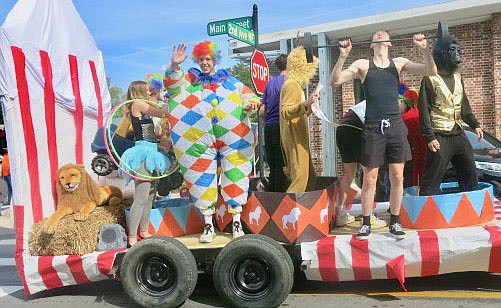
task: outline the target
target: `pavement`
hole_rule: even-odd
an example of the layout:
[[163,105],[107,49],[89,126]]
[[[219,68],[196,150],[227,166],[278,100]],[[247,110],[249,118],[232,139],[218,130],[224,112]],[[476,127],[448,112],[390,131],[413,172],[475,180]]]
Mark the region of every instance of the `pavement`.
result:
[[11,215],[11,210],[10,206],[6,205],[2,205],[1,208],[0,224],[0,228],[8,228],[12,229],[14,227],[14,223],[12,213]]

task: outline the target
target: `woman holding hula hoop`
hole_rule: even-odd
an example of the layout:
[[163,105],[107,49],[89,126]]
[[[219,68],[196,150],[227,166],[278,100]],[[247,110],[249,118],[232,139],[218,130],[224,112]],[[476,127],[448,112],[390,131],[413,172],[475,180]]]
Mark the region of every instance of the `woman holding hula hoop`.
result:
[[130,247],[137,242],[137,232],[138,226],[140,231],[139,234],[140,238],[146,238],[152,236],[148,232],[148,228],[151,208],[156,194],[157,184],[157,180],[170,166],[170,160],[158,150],[159,137],[155,133],[154,125],[152,117],[165,118],[168,114],[167,105],[160,108],[147,100],[150,99],[156,102],[160,99],[161,88],[155,87],[155,82],[134,81],[129,86],[127,94],[127,101],[130,102],[127,106],[129,112],[124,112],[125,115],[130,114],[130,118],[135,138],[135,145],[125,151],[120,159],[120,169],[124,171],[127,181],[134,177],[135,190],[134,201],[131,207],[128,226],[128,243]]

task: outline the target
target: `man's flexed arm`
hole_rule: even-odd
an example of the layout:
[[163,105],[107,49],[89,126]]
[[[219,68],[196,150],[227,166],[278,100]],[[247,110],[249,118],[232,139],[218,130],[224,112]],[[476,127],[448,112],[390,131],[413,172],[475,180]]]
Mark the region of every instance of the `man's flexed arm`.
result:
[[403,58],[397,58],[403,65],[403,70],[416,75],[429,76],[433,76],[437,74],[437,68],[434,61],[432,54],[428,47],[426,38],[421,34],[416,34],[413,38],[414,45],[419,47],[423,55],[424,64],[412,62],[407,59]]
[[340,52],[339,57],[332,71],[330,78],[330,82],[331,86],[341,85],[343,83],[352,80],[357,76],[358,70],[359,60],[355,61],[349,68],[344,70],[342,69],[347,58],[352,48],[351,40],[347,39],[349,40],[344,40],[339,42],[339,50]]

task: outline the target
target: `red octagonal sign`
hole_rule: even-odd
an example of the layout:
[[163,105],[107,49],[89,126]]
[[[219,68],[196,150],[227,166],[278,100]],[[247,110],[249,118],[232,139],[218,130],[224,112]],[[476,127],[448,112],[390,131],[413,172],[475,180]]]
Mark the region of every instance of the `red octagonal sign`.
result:
[[251,57],[251,77],[252,81],[257,93],[262,94],[264,93],[265,87],[269,79],[269,69],[264,53],[256,49],[253,53]]

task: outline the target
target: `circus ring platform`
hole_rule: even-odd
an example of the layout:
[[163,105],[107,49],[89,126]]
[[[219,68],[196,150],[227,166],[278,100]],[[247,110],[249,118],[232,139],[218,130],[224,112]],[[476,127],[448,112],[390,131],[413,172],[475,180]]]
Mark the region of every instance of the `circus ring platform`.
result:
[[[279,242],[291,244],[320,239],[328,235],[333,226],[334,208],[334,201],[337,195],[336,177],[318,177],[316,183],[316,190],[303,193],[283,193],[254,191],[259,179],[252,178],[250,183],[251,189],[248,202],[243,208],[241,219],[245,233],[262,234],[270,237]],[[188,242],[192,244],[191,236],[203,232],[204,222],[201,212],[186,198],[177,198],[157,202],[151,211],[149,227],[149,233],[155,235],[163,235],[173,237],[188,236]],[[232,215],[228,213],[228,206],[219,195],[214,218],[215,225],[221,233],[231,233]],[[125,213],[128,220],[129,209]]]
[[[284,194],[253,192],[251,196],[255,206],[242,215],[242,220],[262,227],[261,231],[266,232],[266,224],[276,224],[271,229],[285,226],[294,232],[295,240],[289,240],[285,235],[281,235],[284,239],[276,241],[285,247],[294,264],[294,271],[304,273],[307,279],[329,282],[379,279],[398,279],[403,285],[406,277],[421,277],[456,272],[477,271],[501,273],[501,202],[493,198],[494,219],[481,225],[455,228],[416,230],[406,229],[407,235],[404,240],[397,240],[390,235],[387,228],[377,229],[367,241],[359,241],[354,237],[360,223],[356,222],[341,228],[332,228],[332,217],[334,213],[334,202],[337,192],[333,179],[318,183],[325,188],[303,194]],[[214,261],[222,250],[232,241],[231,234],[219,231],[213,242],[209,244],[199,244],[198,235],[200,213],[184,201],[169,201],[170,209],[158,210],[150,227],[161,232],[171,232],[171,236],[187,247],[195,259],[200,272],[212,273]],[[89,281],[95,281],[117,276],[126,250],[93,253],[80,256],[26,256],[36,265],[26,268],[26,274],[32,277],[46,277],[30,285],[39,291],[55,287],[45,284],[55,269],[60,276],[70,277],[62,281],[65,286],[77,283],[71,275],[85,274]],[[66,272],[65,264],[78,257],[83,265],[83,272]],[[305,221],[296,221],[293,226],[289,218],[283,219],[295,207],[299,208]],[[316,225],[315,220],[322,221],[323,216],[325,227],[311,232],[313,238],[301,240],[303,233]],[[387,219],[388,203],[376,203],[374,210],[380,218]],[[261,216],[258,220],[251,212],[256,213],[257,206],[263,207],[270,217]],[[282,215],[278,220],[275,212],[280,208],[276,204],[286,207]],[[355,214],[360,211],[360,204],[353,204],[351,211]],[[170,202],[180,202],[174,205]],[[99,267],[97,271],[96,260]]]
[[[284,245],[294,261],[296,270],[302,270],[308,280],[329,281],[347,281],[397,278],[403,285],[406,277],[421,277],[456,272],[474,271],[501,272],[501,203],[493,197],[491,184],[480,183],[479,191],[423,197],[421,211],[411,210],[408,199],[415,193],[415,187],[406,191],[401,214],[402,222],[419,222],[414,213],[427,214],[429,205],[446,204],[446,208],[443,212],[436,209],[430,213],[436,217],[441,215],[442,222],[448,222],[448,227],[443,224],[416,230],[406,228],[407,237],[399,241],[390,235],[387,228],[375,229],[369,240],[361,241],[355,238],[359,225],[358,221],[341,228],[333,228],[334,204],[338,193],[334,178],[320,178],[317,190],[300,194],[260,192],[252,191],[248,203],[242,214],[246,233],[257,233],[267,235]],[[175,208],[164,211],[162,220],[158,215],[154,220],[162,232],[170,232],[191,251],[200,264],[208,263],[207,269],[210,273],[210,261],[217,256],[218,251],[231,241],[230,227],[231,217],[226,210],[224,202],[219,200],[214,218],[220,232],[211,244],[199,244],[198,239],[202,227],[200,214],[191,207],[183,205],[184,211]],[[374,210],[381,219],[388,220],[388,202],[374,204]],[[172,225],[172,219],[178,219],[183,230],[192,230],[183,234],[176,224],[177,233],[165,228]],[[351,210],[355,215],[361,211],[361,204],[353,204]],[[294,208],[299,208],[297,220],[292,223],[291,219]],[[444,184],[444,190],[452,190],[456,184]],[[476,217],[469,222],[464,216]],[[188,225],[197,226],[193,230]]]
[[493,200],[494,198],[493,187],[490,183],[479,182],[477,190],[465,192],[459,191],[459,186],[457,182],[450,183],[442,183],[441,188],[442,194],[430,196],[421,196],[417,195],[417,187],[410,187],[405,189],[402,201],[401,216],[402,226],[413,229],[450,228],[477,225],[492,221],[494,217]]

